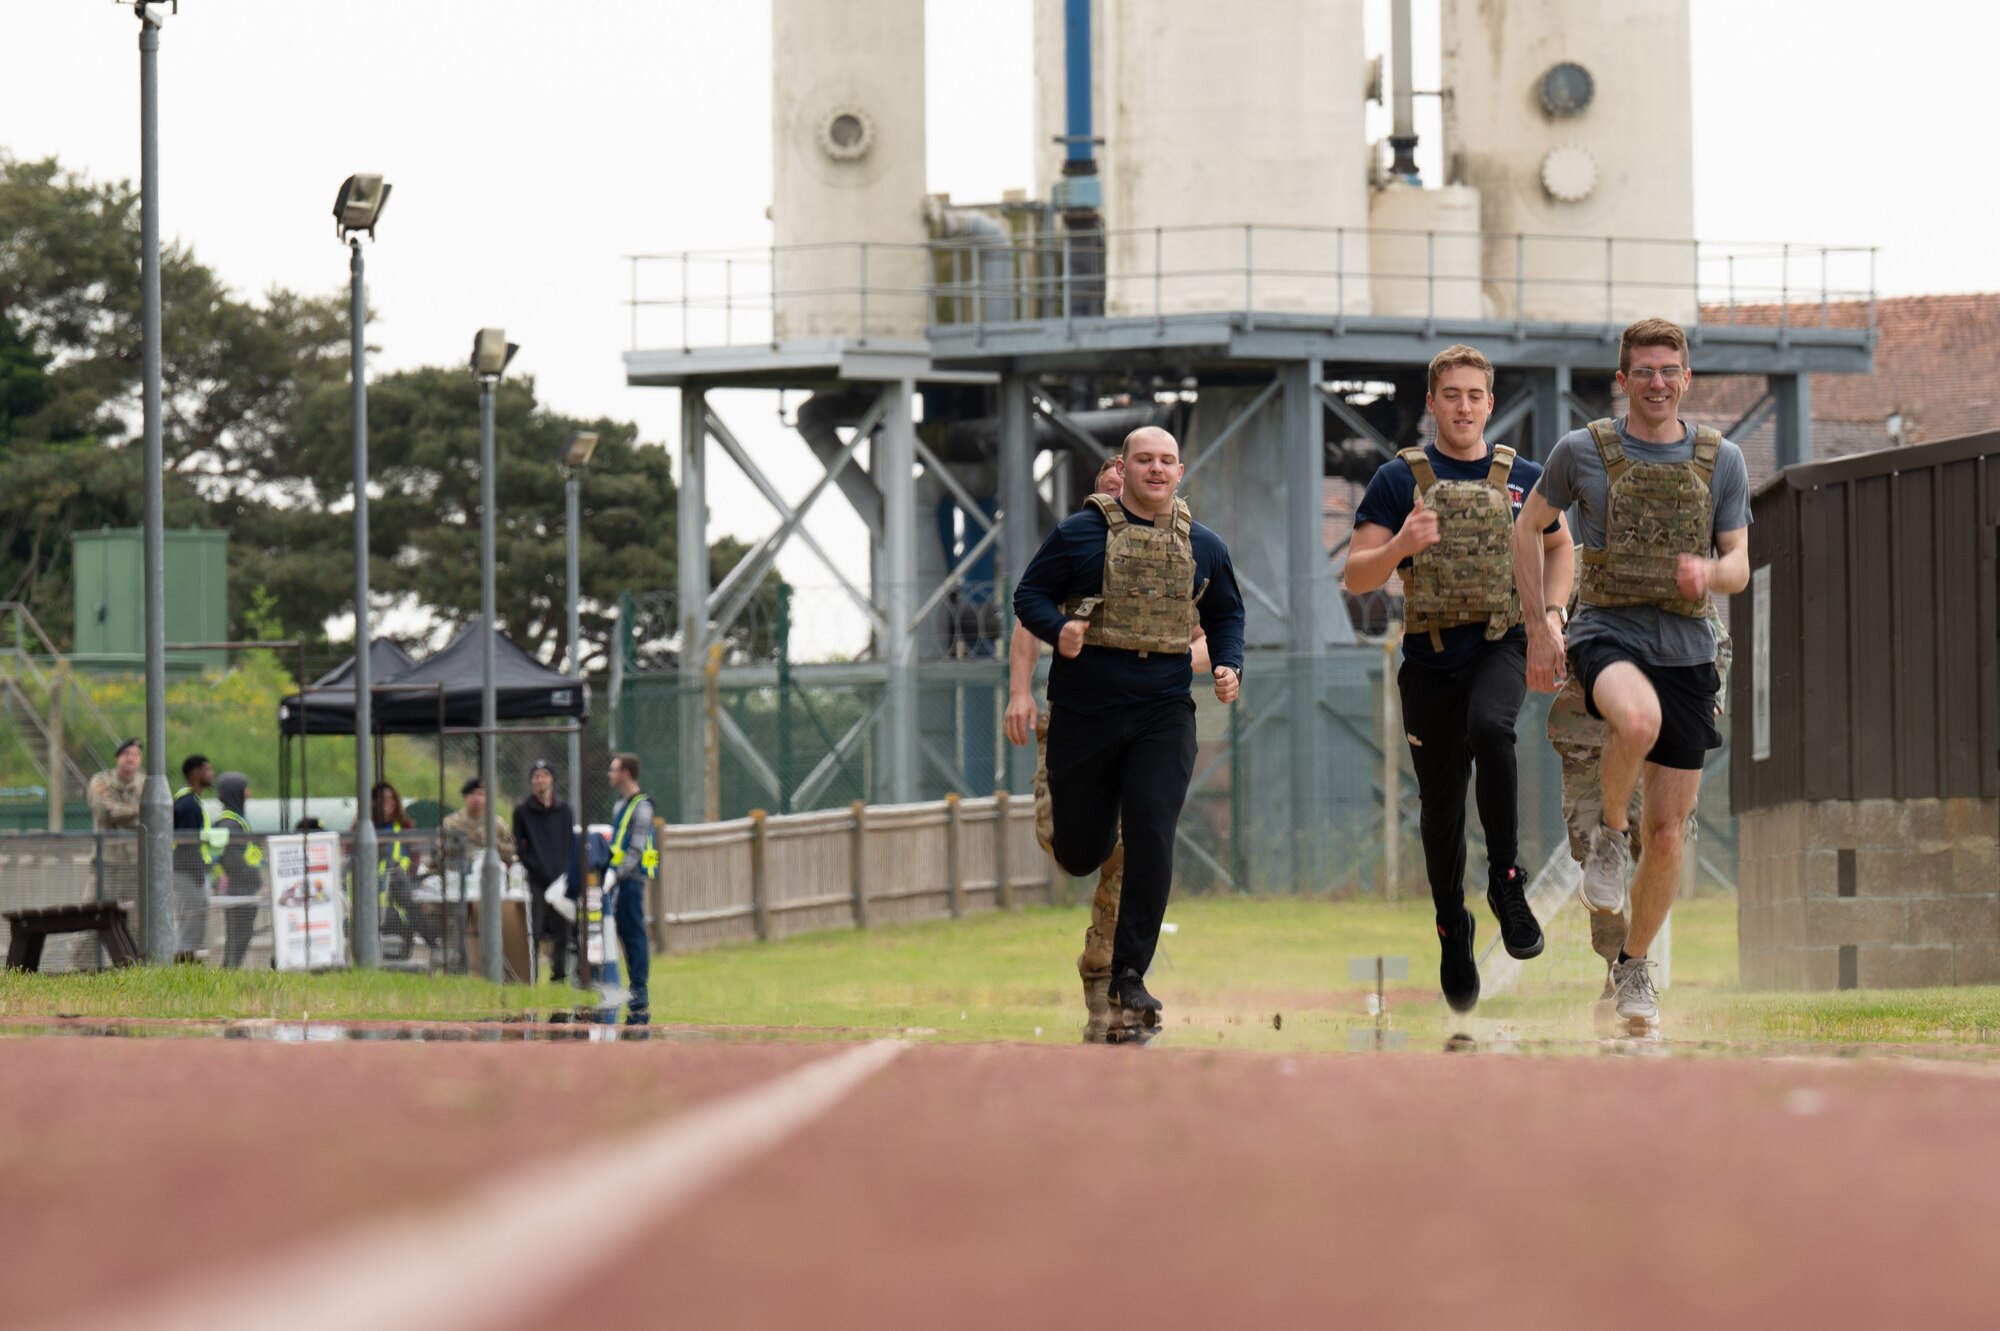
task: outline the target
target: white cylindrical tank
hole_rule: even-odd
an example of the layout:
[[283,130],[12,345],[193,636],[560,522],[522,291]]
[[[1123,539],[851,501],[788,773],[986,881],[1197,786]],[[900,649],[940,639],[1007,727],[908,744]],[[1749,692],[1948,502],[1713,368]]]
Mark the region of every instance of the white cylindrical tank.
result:
[[[1366,65],[1361,5],[1341,0],[1262,0],[1248,7],[1201,0],[1093,0],[1093,96],[1108,243],[1107,311],[1115,316],[1241,308],[1364,313],[1369,307],[1367,145],[1363,122]],[[1063,0],[1037,0],[1035,32],[1038,190],[1047,197],[1063,156],[1053,140],[1065,132]]]
[[1374,314],[1462,319],[1484,317],[1479,191],[1459,184],[1431,189],[1393,182],[1373,194],[1371,201],[1372,308]]
[[1684,0],[1638,6],[1626,0],[1440,0],[1444,150],[1454,176],[1480,190],[1489,310],[1495,317],[1619,324],[1652,314],[1687,321],[1695,313],[1689,16]]
[[780,339],[855,334],[922,336],[927,324],[926,280],[924,0],[772,0],[773,118],[774,336]]

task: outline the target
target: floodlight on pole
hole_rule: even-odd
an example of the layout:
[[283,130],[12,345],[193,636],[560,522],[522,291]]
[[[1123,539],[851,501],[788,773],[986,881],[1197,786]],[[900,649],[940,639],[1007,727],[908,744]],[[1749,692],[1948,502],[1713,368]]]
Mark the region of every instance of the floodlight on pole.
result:
[[501,376],[519,349],[518,345],[507,341],[503,328],[483,328],[475,336],[470,362],[472,373],[490,386],[490,382]]
[[341,186],[333,208],[338,236],[345,242],[353,232],[365,231],[373,239],[377,222],[392,189],[380,174],[356,174],[347,178]]
[[497,383],[519,347],[507,341],[502,328],[484,328],[476,334],[469,364],[480,385],[481,425],[480,454],[481,518],[480,542],[482,643],[481,740],[481,779],[486,792],[483,848],[480,858],[480,947],[482,972],[491,983],[502,983],[505,977],[501,919],[501,874],[497,853],[496,747],[497,739],[497,708],[494,641],[496,632],[495,555],[495,394]]
[[350,249],[351,388],[355,641],[352,676],[355,690],[355,761],[357,814],[353,846],[352,945],[356,966],[375,967],[380,961],[377,840],[372,800],[373,770],[371,627],[370,622],[370,550],[365,360],[365,303],[364,262],[359,233],[365,231],[371,240],[391,188],[379,174],[356,174],[343,182],[333,208],[338,234]]
[[594,431],[578,429],[571,431],[558,453],[558,463],[564,467],[573,470],[587,466],[599,441],[599,434]]
[[134,7],[140,24],[141,80],[141,266],[144,605],[145,755],[146,775],[141,789],[139,851],[142,886],[141,917],[145,956],[154,963],[170,963],[183,949],[176,915],[172,874],[172,810],[166,766],[164,492],[158,97],[157,60],[162,18],[141,0]]
[[[580,594],[579,551],[580,473],[589,463],[599,440],[598,432],[578,429],[572,431],[558,453],[558,462],[565,472],[566,524],[566,591],[568,672],[582,680],[579,598]],[[580,736],[574,729],[567,737],[569,801],[573,816],[571,864],[582,864],[582,840],[585,826]],[[578,959],[573,973],[579,986],[587,986],[592,977],[587,973],[589,940],[577,933]]]

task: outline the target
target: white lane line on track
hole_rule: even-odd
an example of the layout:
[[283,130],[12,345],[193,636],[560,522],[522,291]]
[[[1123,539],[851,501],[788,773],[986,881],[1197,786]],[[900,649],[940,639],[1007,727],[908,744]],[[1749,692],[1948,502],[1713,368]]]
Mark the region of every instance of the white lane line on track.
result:
[[523,1318],[591,1273],[545,1258],[552,1235],[571,1235],[561,1251],[596,1251],[609,1263],[640,1230],[673,1212],[733,1170],[772,1149],[826,1112],[905,1049],[900,1042],[876,1041],[829,1057],[581,1152],[533,1163],[438,1210],[364,1224],[344,1234],[310,1240],[299,1250],[240,1274],[222,1275],[113,1314],[66,1323],[76,1331],[257,1331],[283,1326],[288,1331],[452,1331]]

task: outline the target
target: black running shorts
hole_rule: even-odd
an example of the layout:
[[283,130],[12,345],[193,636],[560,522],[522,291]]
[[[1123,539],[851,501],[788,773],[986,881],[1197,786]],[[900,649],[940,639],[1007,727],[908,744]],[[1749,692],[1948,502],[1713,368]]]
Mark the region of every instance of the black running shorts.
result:
[[1582,681],[1587,711],[1591,717],[1603,719],[1595,704],[1594,689],[1598,675],[1615,662],[1626,661],[1638,668],[1652,684],[1660,704],[1661,722],[1658,738],[1645,760],[1663,767],[1701,771],[1706,751],[1721,747],[1722,739],[1716,723],[1716,709],[1721,677],[1715,665],[1661,666],[1648,663],[1620,644],[1601,639],[1577,645],[1569,654],[1570,666]]

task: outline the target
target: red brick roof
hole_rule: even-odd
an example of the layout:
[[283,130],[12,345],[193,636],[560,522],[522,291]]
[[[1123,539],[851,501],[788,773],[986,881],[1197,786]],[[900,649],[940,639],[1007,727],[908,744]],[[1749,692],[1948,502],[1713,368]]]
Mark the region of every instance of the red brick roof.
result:
[[[2000,360],[2000,293],[1885,298],[1876,304],[1878,335],[1874,371],[1869,374],[1823,374],[1813,376],[1811,386],[1815,455],[1824,457],[1895,446],[1887,425],[1891,415],[1900,414],[1904,443],[1915,444],[2000,428],[2000,390],[1991,371]],[[1741,417],[1765,390],[1761,376],[1698,376],[1689,401],[1690,415],[1725,428]],[[1866,326],[1867,305],[1861,301],[1829,304],[1826,322],[1839,327]],[[1779,323],[1780,306],[1738,306],[1735,322],[1767,326]],[[1768,425],[1750,440],[1738,440],[1751,455],[1753,480],[1769,473],[1769,462],[1757,467]],[[1788,316],[1795,325],[1816,326],[1822,321],[1820,305],[1792,304]],[[1718,306],[1702,310],[1706,322],[1727,323],[1729,309]]]

